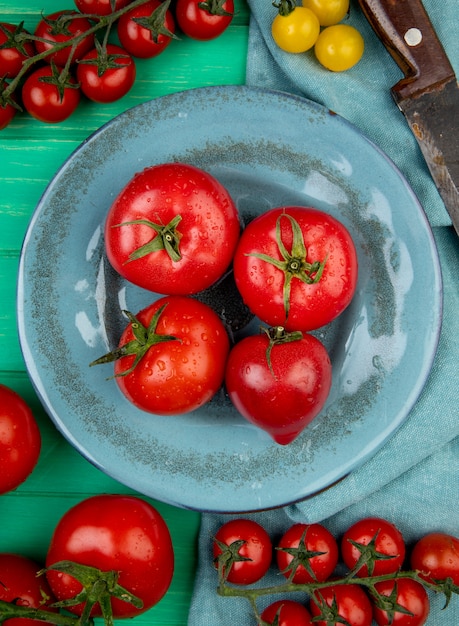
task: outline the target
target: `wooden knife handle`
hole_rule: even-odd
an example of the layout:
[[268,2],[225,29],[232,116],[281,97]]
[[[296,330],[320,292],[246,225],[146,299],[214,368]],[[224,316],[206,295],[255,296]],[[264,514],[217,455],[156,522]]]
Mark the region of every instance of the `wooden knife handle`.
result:
[[359,0],[360,5],[370,24],[398,65],[404,74],[404,78],[391,89],[395,99],[399,102],[407,98],[412,98],[425,92],[441,88],[441,85],[455,77],[454,71],[436,34],[421,0]]

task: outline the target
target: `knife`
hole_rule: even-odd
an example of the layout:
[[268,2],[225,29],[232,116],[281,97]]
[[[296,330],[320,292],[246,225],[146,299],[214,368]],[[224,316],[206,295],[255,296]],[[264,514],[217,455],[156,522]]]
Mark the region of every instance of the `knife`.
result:
[[441,43],[438,38],[421,0],[359,0],[362,10],[370,24],[405,76],[391,90],[396,103],[404,115],[418,143],[434,181],[452,220],[455,230],[459,234],[459,90],[455,73]]

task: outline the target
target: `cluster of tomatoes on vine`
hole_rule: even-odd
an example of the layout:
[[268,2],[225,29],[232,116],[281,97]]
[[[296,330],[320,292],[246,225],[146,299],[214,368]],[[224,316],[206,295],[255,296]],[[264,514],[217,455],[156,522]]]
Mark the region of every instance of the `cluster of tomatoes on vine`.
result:
[[124,96],[133,86],[136,76],[135,58],[147,59],[158,56],[175,39],[179,39],[176,30],[191,38],[205,41],[219,36],[230,24],[234,11],[234,0],[127,0],[75,0],[76,9],[63,10],[42,16],[33,33],[26,32],[22,24],[0,23],[0,129],[5,128],[18,111],[25,109],[30,115],[43,122],[58,123],[68,118],[77,108],[82,94],[91,100],[100,103],[114,102]]
[[[295,523],[274,542],[264,527],[253,519],[237,518],[224,523],[216,532],[213,542],[214,565],[218,571],[218,594],[224,597],[240,597],[249,601],[254,611],[258,626],[339,626],[371,626],[373,620],[380,626],[423,626],[427,621],[430,609],[429,591],[444,594],[447,606],[453,595],[459,593],[459,538],[440,532],[434,532],[421,537],[409,551],[401,532],[391,521],[378,517],[367,517],[352,524],[339,540],[322,524]],[[263,586],[259,584],[273,565],[284,578],[284,582],[271,586]],[[292,594],[302,594],[300,601],[292,600]],[[411,569],[403,571],[406,562]],[[281,597],[272,602],[272,596]],[[259,608],[263,600],[264,608]]]

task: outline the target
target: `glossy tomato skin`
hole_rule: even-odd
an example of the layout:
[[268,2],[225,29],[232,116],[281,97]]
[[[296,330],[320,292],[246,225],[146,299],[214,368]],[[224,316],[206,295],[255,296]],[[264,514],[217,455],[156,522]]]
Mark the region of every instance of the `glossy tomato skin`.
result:
[[[160,343],[150,349],[131,373],[124,376],[118,376],[116,380],[122,392],[134,405],[145,411],[162,415],[173,415],[193,411],[209,401],[221,387],[223,380],[226,360],[229,349],[229,338],[224,326],[217,314],[208,306],[194,299],[180,296],[165,296],[147,307],[135,317],[146,327],[157,310],[167,304],[159,319],[156,332],[161,335],[171,335],[177,339]],[[130,368],[135,357],[125,356],[115,362],[115,374],[120,374]],[[122,345],[133,339],[132,324],[129,323],[118,342]]]
[[[171,41],[171,37],[163,33],[157,33],[157,42],[153,39],[151,31],[134,20],[140,18],[150,17],[153,13],[162,3],[158,0],[151,0],[144,4],[134,8],[121,16],[118,21],[117,26],[118,36],[122,46],[131,54],[135,57],[142,58],[152,58],[164,51]],[[175,33],[175,21],[170,10],[166,9],[163,26],[168,32]]]
[[[263,623],[270,624],[276,624],[276,626],[314,626],[314,622],[311,621],[312,617],[307,608],[298,602],[291,600],[278,600],[269,605],[262,613],[261,616]],[[277,621],[275,621],[277,616]]]
[[[208,288],[220,278],[230,265],[240,233],[240,225],[237,209],[229,193],[222,184],[207,172],[186,163],[164,163],[149,167],[134,176],[116,198],[107,215],[105,227],[105,245],[108,258],[115,270],[126,279],[139,286],[157,293],[176,295],[190,295]],[[165,249],[153,252],[135,260],[129,260],[131,254],[154,239],[157,235],[150,226],[127,223],[134,220],[144,219],[167,226],[177,215],[182,217],[177,227],[181,260],[172,260]]]
[[411,567],[415,570],[421,571],[426,580],[444,580],[447,578],[452,578],[454,584],[459,586],[459,539],[451,535],[438,532],[434,532],[424,536],[416,543],[411,553]]
[[320,32],[320,24],[317,15],[309,9],[302,6],[297,6],[288,15],[277,14],[272,22],[271,31],[273,39],[278,47],[282,50],[289,53],[296,54],[302,53],[307,51],[314,46]]
[[[326,213],[310,207],[287,206],[269,210],[251,221],[242,233],[234,258],[234,275],[236,283],[245,303],[262,321],[271,326],[282,326],[289,330],[309,331],[326,325],[343,312],[350,303],[356,290],[358,274],[358,261],[355,245],[349,232],[342,223]],[[253,256],[260,253],[279,261],[284,261],[277,237],[276,226],[279,220],[282,244],[292,253],[293,232],[291,218],[300,226],[307,254],[305,259],[308,264],[325,263],[320,280],[312,284],[306,284],[294,276],[291,281],[290,308],[287,314],[284,304],[285,273],[271,262]]]
[[17,112],[17,109],[10,103],[6,103],[4,106],[0,103],[0,130],[2,130],[8,126],[13,119]]
[[332,626],[333,623],[337,626],[342,623],[348,626],[371,626],[372,622],[372,606],[370,601],[364,590],[356,584],[344,584],[324,588],[319,591],[315,592],[314,597],[311,601],[309,606],[311,614],[313,617],[323,616],[328,607],[332,607],[335,603],[340,618],[334,622],[330,620],[320,620],[312,622],[317,626]]
[[[285,532],[278,544],[276,552],[277,563],[280,570],[286,578],[297,584],[303,584],[313,582],[323,582],[329,579],[335,569],[338,562],[338,547],[335,537],[321,524],[310,524],[296,523]],[[292,571],[292,561],[295,565],[294,556],[289,550],[298,548],[298,555],[310,553],[304,562],[301,558],[294,571]],[[322,553],[315,556],[311,553]]]
[[363,552],[373,545],[376,553],[373,563],[373,570],[369,573],[367,565],[362,565],[358,571],[356,576],[366,576],[371,575],[378,576],[397,572],[403,564],[405,557],[406,550],[403,536],[396,526],[387,520],[377,517],[368,517],[358,521],[345,531],[341,543],[341,551],[343,560],[349,569],[354,569]]
[[[36,26],[34,34],[39,37],[48,41],[35,41],[35,47],[38,53],[42,53],[51,49],[55,43],[60,43],[68,41],[72,38],[85,32],[91,28],[91,22],[76,11],[62,10],[53,13],[40,20]],[[62,49],[47,55],[44,59],[47,63],[53,62],[58,66],[64,67],[69,57],[72,47],[73,46],[69,45]],[[94,45],[94,35],[90,34],[81,41],[76,47],[72,57],[72,62],[74,63],[85,55]],[[65,22],[65,30],[69,32],[63,32],[62,28],[57,29],[57,24],[59,19],[65,18],[66,14],[70,17]]]
[[[62,99],[56,85],[42,82],[41,78],[46,78],[52,76],[53,71],[50,66],[42,66],[29,75],[24,84],[22,91],[22,96],[24,107],[30,115],[40,121],[47,123],[58,123],[67,119],[76,109],[80,100],[80,90],[77,88],[65,87]],[[70,78],[71,82],[76,83],[74,79]]]
[[[22,555],[11,553],[0,553],[0,600],[7,602],[14,602],[19,606],[44,609],[54,612],[57,610],[48,606],[56,601],[53,595],[45,577],[36,575],[42,568],[37,562]],[[11,618],[2,623],[7,626],[38,626],[44,622],[26,618]]]
[[234,542],[243,541],[243,545],[238,550],[239,555],[248,559],[234,562],[231,567],[229,572],[225,572],[226,580],[232,584],[249,585],[261,579],[269,569],[272,559],[272,543],[267,531],[258,523],[250,519],[238,518],[227,522],[220,527],[216,533],[213,545],[213,556],[216,560],[222,553],[222,549],[215,540],[230,547]]
[[23,48],[24,52],[11,42],[11,46],[7,46],[7,42],[15,38],[16,34],[27,33],[26,30],[15,25],[5,22],[0,22],[0,77],[10,79],[15,77],[21,69],[24,61],[35,54],[35,49],[32,42],[23,42]]
[[380,594],[384,596],[391,596],[395,586],[396,593],[395,602],[408,611],[411,615],[400,611],[390,612],[374,606],[373,609],[374,618],[378,626],[423,626],[426,622],[428,618],[430,607],[429,599],[426,591],[422,585],[417,581],[406,578],[400,578],[395,581],[391,580],[379,582],[375,584],[375,590]]
[[213,14],[206,9],[200,7],[200,0],[177,0],[175,11],[176,20],[178,25],[184,34],[193,39],[204,41],[215,39],[223,33],[228,27],[232,20],[234,12],[234,0],[225,0],[222,4],[222,8],[228,15],[223,15]]
[[106,53],[110,59],[111,57],[116,67],[107,67],[100,75],[97,63],[87,62],[97,60],[98,56],[98,51],[94,48],[86,54],[78,65],[77,70],[77,79],[80,85],[81,90],[85,96],[94,101],[100,103],[110,103],[118,100],[128,93],[134,84],[136,75],[136,68],[133,58],[122,48],[114,44],[107,44],[106,49]]
[[233,404],[242,416],[258,427],[263,429],[280,445],[290,444],[322,410],[328,397],[332,381],[332,368],[329,356],[323,344],[315,337],[304,332],[301,339],[273,346],[270,355],[272,370],[271,372],[267,357],[269,338],[264,334],[245,337],[232,348],[228,359],[225,376],[226,389]]
[[[167,525],[160,513],[146,501],[135,496],[105,494],[91,497],[80,502],[67,511],[58,522],[51,539],[46,560],[47,567],[62,560],[68,560],[107,571],[119,571],[118,583],[143,601],[143,607],[139,609],[117,598],[111,598],[114,617],[133,617],[151,608],[164,596],[170,586],[174,569],[174,556],[172,542]],[[81,584],[69,575],[50,570],[46,575],[51,588],[58,601],[71,598],[81,591]],[[80,616],[83,607],[78,605],[68,610]],[[100,614],[96,608],[95,615]]]
[[[74,0],[77,9],[82,13],[102,16],[105,15],[110,15],[112,12],[111,0]],[[114,10],[117,11],[128,5],[131,0],[116,0]]]
[[0,384],[0,494],[14,490],[27,479],[37,464],[41,448],[41,436],[40,431],[30,408],[20,395],[8,387]]

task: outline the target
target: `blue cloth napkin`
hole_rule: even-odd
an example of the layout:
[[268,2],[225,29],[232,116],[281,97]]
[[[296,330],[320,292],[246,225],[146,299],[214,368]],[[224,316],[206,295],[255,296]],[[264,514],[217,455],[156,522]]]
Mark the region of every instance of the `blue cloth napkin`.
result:
[[[249,0],[251,15],[246,81],[248,85],[286,91],[309,98],[333,110],[354,124],[392,159],[407,179],[423,205],[433,230],[439,253],[443,276],[444,296],[443,325],[438,349],[431,373],[423,392],[404,424],[373,458],[334,486],[300,503],[280,509],[244,516],[259,521],[276,540],[293,522],[321,522],[337,536],[359,518],[377,515],[389,519],[399,527],[409,545],[428,532],[441,531],[459,536],[459,241],[411,132],[391,96],[390,89],[403,75],[375,35],[355,2],[351,2],[351,12],[347,22],[357,27],[365,38],[365,53],[359,64],[347,72],[336,74],[320,68],[312,52],[299,55],[286,54],[277,48],[271,38],[270,25],[276,11],[269,0]],[[256,624],[250,607],[246,600],[219,598],[216,593],[216,577],[211,554],[212,537],[222,523],[235,516],[203,514],[199,542],[199,561],[188,626],[248,626]],[[459,33],[457,25],[457,3],[453,0],[424,0],[424,5],[458,75],[459,71]],[[459,622],[459,597],[454,597],[449,607],[443,612],[444,597],[432,595],[428,626],[457,626]],[[273,570],[263,584],[278,580],[278,575]],[[260,602],[261,609],[271,598]],[[426,310],[430,306],[426,295]]]

